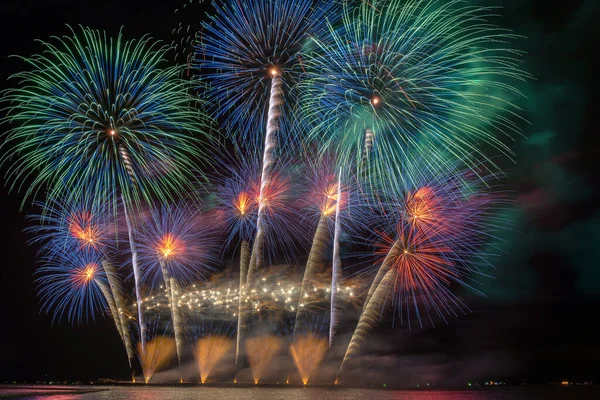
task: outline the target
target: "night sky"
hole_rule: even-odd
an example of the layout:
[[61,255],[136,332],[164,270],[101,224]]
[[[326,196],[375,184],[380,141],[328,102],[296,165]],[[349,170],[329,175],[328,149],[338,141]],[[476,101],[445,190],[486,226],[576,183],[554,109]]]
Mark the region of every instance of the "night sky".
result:
[[[513,222],[513,230],[503,235],[497,243],[503,253],[496,264],[495,279],[484,280],[485,299],[464,293],[472,313],[433,328],[409,329],[384,322],[362,354],[374,354],[363,359],[362,369],[368,374],[413,381],[437,380],[450,384],[473,380],[503,379],[539,383],[569,379],[600,381],[600,332],[596,327],[600,314],[600,203],[599,148],[596,129],[599,67],[592,59],[600,49],[598,24],[600,14],[597,0],[554,2],[515,0],[478,1],[503,7],[498,24],[526,37],[515,44],[525,52],[523,68],[535,78],[520,88],[527,97],[519,102],[528,124],[522,124],[524,137],[516,139],[511,147],[517,152],[516,163],[505,166],[510,177],[501,183],[517,198],[514,208],[504,215]],[[129,371],[122,345],[111,320],[98,320],[88,326],[73,327],[67,322],[52,325],[51,316],[41,315],[34,285],[35,248],[27,246],[25,217],[32,209],[20,210],[22,196],[3,187],[0,207],[2,226],[1,261],[0,381],[7,380],[127,378]],[[0,89],[13,84],[5,80],[24,65],[8,55],[30,55],[42,49],[34,40],[69,33],[65,24],[91,26],[115,35],[123,25],[125,38],[136,38],[146,33],[169,42],[179,21],[203,20],[202,7],[191,7],[197,15],[180,16],[174,12],[177,1],[104,0],[100,1],[4,1],[1,6]]]

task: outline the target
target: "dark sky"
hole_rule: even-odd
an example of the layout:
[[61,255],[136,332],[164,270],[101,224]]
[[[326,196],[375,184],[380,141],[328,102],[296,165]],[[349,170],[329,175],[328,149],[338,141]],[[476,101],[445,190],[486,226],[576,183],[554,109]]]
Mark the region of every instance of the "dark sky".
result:
[[[486,299],[466,295],[473,314],[450,320],[450,325],[425,330],[383,325],[367,348],[378,356],[363,359],[363,369],[383,373],[380,368],[403,371],[403,375],[419,380],[447,378],[448,382],[475,379],[521,379],[532,382],[544,382],[565,379],[600,380],[600,332],[596,327],[600,314],[600,192],[597,131],[598,65],[591,60],[600,49],[598,23],[600,16],[596,0],[553,2],[514,0],[479,1],[479,3],[501,5],[504,17],[499,23],[526,37],[516,44],[526,52],[523,68],[536,78],[521,88],[526,97],[520,104],[529,123],[523,126],[525,138],[518,138],[512,147],[518,154],[505,185],[516,193],[517,204],[506,216],[513,221],[514,230],[501,238],[500,246],[504,253],[498,260],[496,279],[485,282]],[[120,341],[110,320],[100,320],[85,327],[51,324],[51,317],[40,314],[32,276],[35,265],[35,249],[27,247],[23,230],[28,209],[19,212],[21,196],[2,188],[0,213],[2,222],[1,267],[0,380],[71,379],[91,380],[100,377],[125,378],[129,373]],[[17,59],[8,59],[9,54],[29,55],[42,49],[34,40],[68,33],[65,24],[80,24],[106,30],[114,36],[123,25],[126,38],[134,38],[146,33],[166,41],[172,40],[171,30],[181,21],[202,20],[202,7],[189,8],[196,14],[175,15],[176,2],[128,0],[112,1],[51,1],[5,0],[0,7],[0,88],[7,88],[6,78],[23,66]]]

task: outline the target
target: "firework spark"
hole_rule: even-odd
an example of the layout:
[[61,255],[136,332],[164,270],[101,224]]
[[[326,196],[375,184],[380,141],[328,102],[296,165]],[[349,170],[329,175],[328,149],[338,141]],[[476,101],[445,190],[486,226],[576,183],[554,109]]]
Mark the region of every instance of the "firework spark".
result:
[[299,84],[303,117],[313,126],[307,140],[318,140],[324,152],[336,152],[340,165],[352,166],[360,177],[365,177],[374,184],[401,187],[419,179],[422,170],[413,167],[427,159],[426,168],[441,172],[458,160],[474,171],[479,160],[487,160],[489,170],[500,171],[490,156],[483,151],[486,146],[512,159],[513,152],[501,140],[519,133],[519,129],[514,120],[516,108],[510,101],[521,94],[510,84],[526,79],[527,75],[518,69],[518,51],[495,45],[499,42],[512,42],[516,36],[486,21],[494,15],[491,8],[463,5],[462,1],[412,0],[375,0],[354,6],[352,1],[344,2],[343,24],[328,23],[329,35],[313,36],[302,55],[306,72]]
[[269,364],[274,355],[278,352],[282,344],[281,339],[271,335],[267,335],[263,336],[255,337],[246,340],[245,347],[253,378],[255,384],[258,384],[263,373]]
[[[47,51],[24,60],[32,69],[12,76],[21,83],[18,88],[5,91],[2,97],[8,114],[1,121],[15,125],[6,134],[7,151],[3,154],[0,164],[8,164],[7,178],[14,188],[31,177],[31,183],[25,193],[25,199],[36,195],[40,187],[46,187],[51,198],[65,198],[76,201],[87,195],[100,201],[112,201],[111,210],[117,210],[121,198],[129,230],[137,299],[141,299],[139,275],[132,222],[134,206],[153,197],[166,201],[176,192],[193,188],[190,182],[203,175],[198,169],[207,159],[199,140],[193,135],[206,133],[206,120],[193,105],[196,99],[188,93],[188,84],[180,78],[181,66],[163,67],[167,46],[161,46],[147,36],[137,41],[124,41],[121,34],[114,39],[99,31],[82,28],[52,42],[41,42]],[[141,312],[139,318],[141,341],[145,341],[145,324]]]
[[197,361],[200,374],[201,382],[205,383],[213,369],[228,351],[232,345],[232,341],[225,336],[215,335],[210,335],[198,340],[196,347],[195,356]]
[[138,353],[143,372],[145,383],[149,383],[154,374],[169,364],[176,352],[175,342],[171,339],[163,336],[159,337],[156,337],[146,343],[144,347],[142,347],[142,342],[138,343]]
[[314,333],[308,333],[294,339],[294,340],[290,346],[290,353],[301,377],[303,384],[307,385],[311,374],[314,372],[322,360],[327,350],[327,340]]

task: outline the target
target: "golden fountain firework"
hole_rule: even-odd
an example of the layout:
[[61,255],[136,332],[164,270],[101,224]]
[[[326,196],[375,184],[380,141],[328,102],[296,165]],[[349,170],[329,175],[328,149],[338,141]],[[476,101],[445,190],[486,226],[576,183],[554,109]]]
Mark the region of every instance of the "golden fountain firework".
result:
[[281,347],[281,340],[275,336],[269,335],[256,337],[246,340],[246,351],[253,377],[254,383],[258,384],[263,372],[269,364],[273,357]]
[[297,337],[290,346],[290,353],[301,377],[303,384],[307,384],[311,374],[318,366],[322,360],[327,350],[328,346],[327,340],[313,333],[309,333],[302,336]]
[[228,351],[232,344],[233,341],[224,336],[208,336],[198,340],[195,353],[196,358],[200,375],[201,382],[205,383],[212,370]]
[[176,353],[176,348],[175,343],[172,339],[165,337],[157,337],[146,343],[144,351],[143,352],[141,343],[138,343],[138,352],[143,372],[145,382],[148,384],[155,372],[166,366]]

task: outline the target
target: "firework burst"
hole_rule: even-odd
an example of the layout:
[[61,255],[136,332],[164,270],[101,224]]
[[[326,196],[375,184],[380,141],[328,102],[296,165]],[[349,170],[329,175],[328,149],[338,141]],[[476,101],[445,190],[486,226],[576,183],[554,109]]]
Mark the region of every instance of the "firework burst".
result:
[[59,320],[64,316],[71,322],[82,323],[90,318],[95,319],[96,312],[108,309],[109,304],[106,296],[109,283],[100,261],[95,254],[88,252],[74,252],[66,251],[59,257],[54,256],[43,260],[43,265],[36,272],[39,276],[37,280],[43,310],[54,313],[54,318]]
[[140,236],[138,245],[139,259],[143,272],[143,280],[153,286],[157,286],[164,282],[167,286],[171,277],[182,284],[190,284],[206,278],[218,263],[219,245],[216,241],[212,230],[208,228],[206,220],[195,208],[184,203],[179,203],[174,205],[161,205],[151,211],[140,228]]
[[[206,120],[194,106],[195,98],[190,95],[188,84],[180,78],[181,66],[163,66],[168,49],[146,36],[136,41],[125,41],[121,34],[111,39],[105,33],[81,27],[78,31],[71,29],[71,35],[44,42],[45,53],[22,59],[30,66],[30,70],[13,75],[21,87],[3,92],[6,115],[1,121],[15,125],[5,133],[7,150],[0,160],[0,164],[8,164],[7,177],[13,188],[31,182],[25,192],[25,199],[35,195],[40,188],[47,187],[51,198],[65,198],[76,201],[86,195],[103,202],[112,201],[112,211],[117,210],[120,198],[128,227],[137,299],[141,305],[140,278],[133,227],[133,207],[154,197],[164,202],[183,189],[192,189],[197,176],[203,176],[197,169],[207,159],[193,134],[206,132]],[[141,341],[145,343],[145,326],[143,314],[138,306]]]
[[485,269],[491,265],[494,254],[486,250],[485,246],[497,231],[506,228],[505,223],[495,215],[507,201],[503,193],[485,185],[491,177],[482,177],[468,171],[461,177],[456,177],[452,171],[448,171],[448,178],[442,185],[432,179],[407,190],[403,196],[391,196],[396,199],[384,205],[383,215],[378,216],[381,229],[375,228],[375,239],[378,243],[379,267],[366,297],[361,316],[345,355],[342,365],[354,354],[358,352],[368,332],[382,315],[382,308],[393,305],[401,322],[408,322],[409,328],[415,319],[422,328],[424,317],[433,325],[436,317],[447,323],[449,318],[469,310],[456,293],[457,288],[465,288],[479,295],[483,294],[475,287],[476,277],[489,276]]
[[109,253],[113,246],[110,232],[112,228],[108,216],[110,212],[103,204],[98,204],[89,200],[83,200],[75,202],[62,199],[50,198],[45,202],[39,202],[35,204],[43,211],[39,214],[31,215],[27,219],[36,222],[34,226],[28,228],[24,231],[33,235],[31,243],[41,245],[40,252],[47,256],[55,252],[59,253],[67,249],[71,251],[75,249],[82,251],[90,251],[102,254]]
[[266,121],[264,144],[256,147],[263,149],[257,220],[257,231],[249,267],[250,274],[263,266],[264,242],[267,226],[266,213],[274,186],[272,180],[275,153],[282,125],[288,120],[285,115],[285,84],[292,84],[295,67],[299,62],[298,53],[307,35],[316,34],[322,29],[324,17],[333,7],[334,1],[317,2],[310,0],[244,0],[222,4],[213,3],[217,12],[204,27],[203,41],[198,45],[198,67],[210,83],[207,96],[210,103],[215,104],[217,117],[228,111],[228,123],[247,136],[261,131]]
[[[252,136],[264,129],[270,108],[284,106],[283,97],[288,91],[283,86],[290,87],[297,79],[301,62],[299,52],[308,35],[323,33],[325,16],[334,14],[334,1],[294,0],[241,0],[233,2],[212,2],[216,12],[204,26],[202,36],[197,46],[197,68],[204,79],[201,83],[208,82],[207,99],[217,117],[227,115],[227,124],[254,143],[262,141],[262,136]],[[285,124],[287,118],[276,118]],[[281,111],[286,114],[285,106]]]
[[526,75],[517,68],[519,52],[497,44],[513,41],[516,36],[487,22],[493,15],[493,9],[466,6],[460,1],[374,0],[353,7],[346,1],[341,27],[328,23],[329,35],[311,38],[311,44],[302,55],[307,72],[298,89],[303,114],[312,127],[308,140],[317,140],[325,151],[336,151],[341,165],[352,166],[360,176],[379,184],[402,187],[420,179],[421,170],[413,167],[427,159],[427,168],[440,171],[458,160],[471,168],[480,160],[486,159],[493,171],[500,171],[483,149],[491,148],[511,158],[512,152],[500,139],[518,133],[518,127],[511,119],[517,109],[510,102],[521,95],[509,83],[525,79]]

